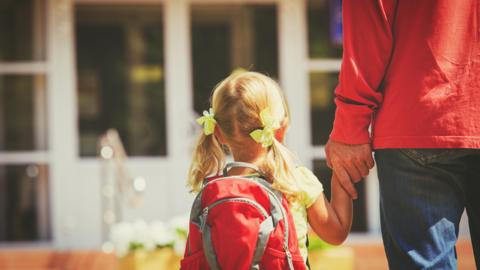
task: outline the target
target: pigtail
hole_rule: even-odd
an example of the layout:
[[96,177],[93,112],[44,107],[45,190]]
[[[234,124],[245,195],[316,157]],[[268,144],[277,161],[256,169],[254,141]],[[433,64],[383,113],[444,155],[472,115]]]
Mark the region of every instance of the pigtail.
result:
[[295,171],[298,163],[297,159],[293,153],[284,145],[276,139],[273,139],[273,144],[269,148],[261,169],[269,180],[273,183],[273,187],[285,194],[289,201],[300,200],[301,193],[296,181]]
[[193,192],[198,192],[201,188],[203,182],[206,177],[217,173],[225,166],[225,154],[219,142],[213,134],[206,135],[202,131],[197,141],[193,154],[188,176],[188,181],[187,186],[189,186]]

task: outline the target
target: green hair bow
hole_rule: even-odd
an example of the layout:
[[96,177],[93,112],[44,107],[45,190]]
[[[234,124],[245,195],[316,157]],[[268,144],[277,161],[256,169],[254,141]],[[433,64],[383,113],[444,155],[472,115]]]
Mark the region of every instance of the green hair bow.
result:
[[261,143],[264,148],[268,147],[272,145],[274,140],[275,130],[279,128],[280,126],[279,122],[275,120],[272,116],[269,108],[267,107],[260,112],[260,118],[264,129],[257,129],[251,132],[250,135],[257,143]]
[[198,124],[203,125],[203,131],[206,136],[210,135],[214,133],[215,126],[217,122],[216,121],[214,118],[214,113],[212,108],[210,108],[209,111],[204,110],[203,114],[204,115],[196,120]]

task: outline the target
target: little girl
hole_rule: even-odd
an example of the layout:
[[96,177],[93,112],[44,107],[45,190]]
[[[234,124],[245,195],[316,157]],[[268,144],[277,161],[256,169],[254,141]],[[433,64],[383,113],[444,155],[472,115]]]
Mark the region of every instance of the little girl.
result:
[[[289,112],[287,104],[277,83],[267,76],[254,72],[233,73],[225,79],[215,88],[212,98],[212,108],[197,120],[204,128],[195,149],[189,173],[189,185],[194,192],[200,190],[202,183],[206,177],[218,174],[223,168],[226,162],[224,149],[231,153],[235,161],[251,163],[257,166],[274,188],[285,194],[289,202],[298,238],[300,250],[305,262],[307,261],[307,232],[309,224],[322,239],[331,244],[341,244],[346,238],[350,230],[352,218],[352,202],[348,194],[339,186],[338,181],[332,180],[332,198],[330,204],[324,195],[322,185],[310,170],[300,166],[292,154],[283,143],[284,137],[289,124]],[[253,173],[246,168],[234,168],[229,171],[229,175],[247,175]]]

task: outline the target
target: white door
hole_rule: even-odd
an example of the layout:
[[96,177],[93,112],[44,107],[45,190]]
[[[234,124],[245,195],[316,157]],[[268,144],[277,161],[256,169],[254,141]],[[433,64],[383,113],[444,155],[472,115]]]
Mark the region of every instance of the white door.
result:
[[[154,219],[165,220],[175,215],[187,214],[192,197],[185,186],[189,160],[188,151],[189,129],[193,116],[189,104],[190,88],[187,26],[185,5],[180,1],[137,1],[133,2],[117,1],[77,1],[73,8],[75,15],[73,37],[75,44],[75,59],[77,115],[75,119],[77,139],[74,143],[75,160],[74,165],[76,173],[74,177],[76,189],[70,200],[74,201],[72,208],[62,222],[68,225],[69,237],[63,241],[75,247],[98,245],[107,237],[102,227],[105,222],[132,221],[139,218],[149,221]],[[102,172],[104,164],[96,157],[99,151],[97,141],[100,135],[110,128],[115,128],[119,133],[129,158],[124,164],[132,177],[142,177],[147,181],[141,204],[131,204],[127,198],[115,216],[102,203],[104,196],[108,195],[103,185]],[[89,220],[88,224],[82,223],[85,218]]]

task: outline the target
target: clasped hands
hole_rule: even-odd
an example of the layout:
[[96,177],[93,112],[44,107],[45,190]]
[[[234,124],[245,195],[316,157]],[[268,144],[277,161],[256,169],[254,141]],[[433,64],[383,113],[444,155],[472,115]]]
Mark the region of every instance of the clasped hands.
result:
[[349,194],[352,199],[357,199],[358,194],[353,183],[357,183],[367,176],[370,169],[372,169],[374,165],[374,161],[372,155],[372,149],[370,144],[361,144],[353,145],[334,141],[330,139],[327,143],[325,148],[327,161],[327,166],[333,170],[334,177],[332,177],[332,181],[338,181],[344,190]]

